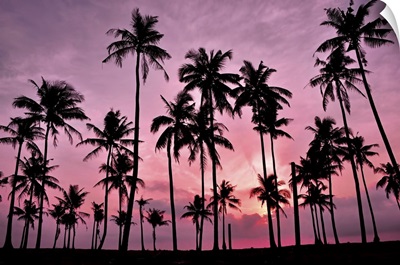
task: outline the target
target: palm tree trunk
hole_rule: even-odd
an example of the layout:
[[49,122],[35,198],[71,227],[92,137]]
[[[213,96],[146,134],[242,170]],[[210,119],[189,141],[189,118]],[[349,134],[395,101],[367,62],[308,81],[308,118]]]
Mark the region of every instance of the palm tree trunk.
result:
[[322,244],[321,235],[320,227],[319,222],[318,216],[317,205],[315,204],[312,205],[315,217],[316,225],[316,229],[318,241],[319,244]]
[[143,212],[142,212],[143,210],[141,205],[138,207],[140,207],[139,210],[140,218],[140,222],[141,238],[141,248],[143,252],[145,249],[144,244],[143,229]]
[[317,244],[318,240],[316,228],[316,223],[314,215],[314,211],[313,206],[314,205],[310,204],[311,217],[312,221],[313,232],[314,234],[315,244]]
[[108,224],[108,191],[109,193],[108,186],[109,168],[110,164],[110,160],[113,148],[113,146],[110,146],[108,151],[106,169],[106,177],[105,188],[104,207],[104,221],[102,238],[101,238],[98,249],[101,250],[103,246],[107,234]]
[[64,250],[66,248],[66,244],[67,230],[67,226],[65,223],[64,228],[64,233],[63,246]]
[[20,142],[18,148],[14,176],[12,180],[12,186],[10,202],[8,217],[7,224],[7,228],[5,242],[3,248],[6,249],[11,249],[13,248],[12,241],[12,234],[13,216],[15,200],[15,189],[16,185],[15,176],[17,176],[18,175],[19,163],[22,147],[22,142]]
[[67,249],[70,249],[71,233],[71,225],[69,225],[68,230],[68,236]]
[[[201,184],[202,204],[202,211],[204,214],[205,206],[205,173],[204,166],[202,158],[204,154],[203,146],[201,142],[200,153],[200,158],[201,176]],[[203,229],[204,227],[204,216],[202,213],[201,218],[199,232],[199,239],[198,250],[202,250]]]
[[[43,205],[45,189],[45,185],[46,184],[42,183],[42,193],[40,194],[39,205],[39,215],[38,224],[37,237],[35,249],[40,249],[41,245],[41,235],[42,231],[43,215]],[[43,157],[44,165],[47,166],[48,146],[48,140],[50,128],[50,124],[48,122],[47,124],[46,132],[45,136],[44,151]]]
[[363,66],[359,49],[356,47],[355,49],[357,60],[361,70],[361,73],[364,85],[370,105],[376,122],[387,151],[388,155],[395,170],[397,176],[400,176],[400,171],[394,155],[390,144],[382,124],[377,110],[371,93],[369,85],[366,78],[365,71]]
[[329,197],[330,210],[329,208],[331,218],[332,228],[334,236],[335,244],[339,244],[339,240],[337,232],[335,220],[334,213],[333,192],[332,194],[332,178],[331,174],[329,174],[328,179],[329,185],[328,189],[329,189]]
[[373,226],[374,236],[373,242],[377,243],[381,241],[380,240],[378,233],[373,209],[368,190],[366,183],[366,182],[363,169],[363,165],[360,163],[359,162],[362,178],[363,184],[365,191],[369,208],[371,216]]
[[20,248],[21,250],[24,246],[25,236],[26,231],[27,223],[25,222],[23,229],[22,237],[21,238]]
[[[27,228],[25,232],[25,237],[24,242],[23,249],[26,249],[27,247],[28,240],[29,236],[29,222],[27,218],[25,221],[25,224]],[[32,205],[33,197],[34,190],[33,189],[33,184],[30,189],[30,190],[29,194],[30,193],[29,203],[30,207]]]
[[72,249],[75,249],[75,240],[76,232],[75,225],[74,223],[72,230],[73,228],[73,236],[72,245]]
[[156,238],[155,227],[153,227],[153,250],[156,251]]
[[[136,73],[136,85],[135,108],[135,123],[133,150],[134,154],[133,169],[133,182],[130,191],[127,207],[127,223],[131,223],[132,219],[132,215],[135,195],[135,189],[138,176],[139,166],[139,136],[140,100],[140,78],[139,74],[140,58],[141,53],[137,50],[136,57],[137,55],[135,75]],[[126,225],[124,228],[121,248],[120,250],[124,252],[128,250],[128,244],[130,232],[130,225]]]
[[224,207],[222,214],[222,224],[223,240],[222,249],[225,250],[226,250],[226,246],[225,233],[225,212],[226,208]]
[[301,245],[300,228],[299,211],[298,206],[298,200],[297,183],[297,179],[295,167],[295,163],[291,161],[292,186],[293,198],[294,217],[295,235],[295,244],[296,246],[300,246]]
[[[118,246],[118,250],[122,249],[121,248],[122,242],[122,231],[123,225],[120,225],[119,227],[119,231]],[[120,186],[118,190],[119,192],[119,215],[121,215],[122,209],[122,190]]]
[[[279,194],[278,185],[278,181],[276,169],[275,155],[274,152],[274,143],[272,135],[270,135],[271,149],[272,161],[273,165],[273,169],[275,181],[275,189],[277,193],[278,194]],[[279,201],[277,201],[276,204],[277,204],[276,209],[276,217],[277,229],[277,233],[278,247],[281,247],[281,237],[280,220]]]
[[195,220],[196,236],[196,250],[199,250],[199,231],[200,233],[199,228],[199,223],[197,219]]
[[[56,247],[56,245],[60,232],[59,221],[57,218],[56,225],[56,231],[53,245],[53,249],[57,248]],[[93,248],[93,236],[92,238],[92,250]]]
[[177,251],[177,241],[176,220],[175,213],[174,194],[173,177],[172,168],[171,147],[171,140],[170,138],[168,139],[167,148],[168,165],[169,179],[170,199],[171,212],[172,226],[172,231],[173,247],[173,251]]
[[352,150],[350,140],[350,135],[349,128],[347,122],[345,111],[343,104],[343,102],[340,91],[340,86],[338,80],[336,80],[337,94],[340,105],[345,131],[347,144],[348,149],[350,153],[350,160],[355,184],[356,194],[358,209],[359,218],[361,234],[361,239],[362,243],[366,243],[366,234],[364,218],[363,211],[361,196],[359,180],[357,175],[357,171],[354,159],[353,151]]
[[94,220],[93,225],[92,234],[91,245],[91,249],[95,249],[94,244],[95,232],[96,224],[96,220]]
[[323,215],[323,211],[322,206],[319,206],[320,213],[321,225],[322,233],[325,246],[327,244],[327,240],[325,226]]

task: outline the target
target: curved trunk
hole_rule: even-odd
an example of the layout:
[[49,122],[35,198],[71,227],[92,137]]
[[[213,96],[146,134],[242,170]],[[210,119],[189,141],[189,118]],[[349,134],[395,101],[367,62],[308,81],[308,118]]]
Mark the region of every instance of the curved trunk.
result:
[[[135,195],[135,189],[138,176],[139,164],[139,131],[140,125],[139,127],[140,113],[140,79],[139,75],[140,57],[141,53],[137,50],[136,71],[135,69],[136,77],[136,85],[135,108],[135,124],[133,150],[134,154],[133,167],[133,180],[130,191],[129,196],[127,207],[127,223],[131,223],[132,219],[133,208]],[[130,225],[126,225],[124,228],[122,242],[120,250],[124,252],[128,250],[128,246],[130,231]]]
[[355,50],[358,63],[359,64],[364,85],[370,105],[376,122],[383,141],[385,145],[388,155],[395,170],[397,176],[400,176],[400,171],[394,155],[390,144],[382,124],[377,110],[371,93],[369,85],[367,81],[364,68],[362,62],[360,52],[358,48],[355,49]]
[[331,218],[332,228],[334,236],[335,244],[339,244],[339,241],[336,226],[334,214],[334,205],[333,201],[332,184],[332,178],[331,174],[329,174],[328,179],[329,185],[328,189],[329,189],[329,197],[330,210],[329,208]]
[[337,95],[340,105],[341,112],[343,120],[345,130],[347,146],[350,153],[350,159],[353,175],[353,177],[355,185],[357,202],[360,226],[361,236],[361,241],[362,243],[366,243],[366,233],[364,219],[362,204],[360,188],[359,179],[358,179],[356,166],[355,164],[353,151],[351,147],[350,139],[350,135],[349,128],[347,122],[345,111],[343,104],[343,102],[340,91],[340,86],[338,81],[336,80]]
[[171,212],[172,226],[173,249],[173,251],[177,251],[177,240],[176,221],[175,212],[174,195],[173,176],[172,172],[172,168],[171,147],[171,138],[168,139],[167,148],[168,165],[169,179],[170,199]]
[[376,242],[380,242],[380,240],[377,229],[375,218],[373,210],[372,205],[369,194],[365,179],[363,168],[363,166],[360,162],[359,164],[362,177],[363,184],[365,191],[369,208],[371,216],[373,226],[374,236],[373,242],[378,243]]
[[[200,158],[201,176],[201,185],[202,203],[202,211],[204,214],[205,207],[205,181],[204,166],[202,158],[204,154],[203,146],[201,142],[200,153]],[[203,235],[204,219],[204,215],[203,213],[201,216],[199,231],[199,237],[198,250],[202,250],[202,241]]]
[[16,182],[14,178],[18,175],[19,163],[23,143],[21,142],[20,141],[18,148],[16,162],[14,174],[14,177],[12,181],[12,186],[10,202],[9,210],[8,214],[7,227],[5,242],[3,248],[6,249],[11,249],[13,248],[12,241],[12,234],[13,216],[15,200],[15,192]]
[[[276,169],[275,155],[274,152],[274,143],[272,135],[270,135],[271,149],[272,160],[274,176],[275,180],[275,189],[278,195],[279,195],[278,185],[278,181]],[[277,233],[278,247],[281,247],[281,237],[280,220],[279,201],[277,201],[276,204],[276,217],[277,229]]]
[[108,224],[108,191],[109,193],[108,186],[109,170],[111,154],[113,149],[113,146],[110,146],[108,151],[106,167],[106,177],[105,188],[104,207],[104,222],[102,238],[101,238],[98,249],[101,250],[103,246],[107,234]]
[[[122,243],[122,231],[123,225],[120,225],[119,228],[118,246],[118,250],[120,250]],[[121,215],[122,209],[122,190],[120,186],[118,190],[119,192],[119,215]]]

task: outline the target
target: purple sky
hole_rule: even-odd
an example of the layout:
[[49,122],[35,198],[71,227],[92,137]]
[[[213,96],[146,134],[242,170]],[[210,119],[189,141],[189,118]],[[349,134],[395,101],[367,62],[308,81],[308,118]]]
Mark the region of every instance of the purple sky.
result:
[[[326,17],[324,8],[333,7],[347,8],[348,0],[306,1],[284,0],[280,1],[251,0],[241,1],[184,0],[164,1],[160,0],[118,1],[95,0],[79,1],[67,0],[63,1],[39,0],[35,1],[5,0],[0,2],[0,103],[1,107],[0,124],[6,125],[11,118],[24,113],[11,107],[14,98],[23,95],[35,98],[35,90],[27,80],[32,79],[39,83],[41,76],[49,80],[66,80],[86,97],[82,106],[94,125],[101,127],[104,116],[112,107],[133,120],[134,115],[134,94],[135,82],[133,57],[127,58],[120,69],[112,63],[100,63],[107,55],[106,46],[115,40],[104,33],[111,28],[128,28],[132,9],[138,7],[142,14],[157,15],[159,19],[156,29],[165,35],[160,44],[173,57],[164,64],[171,80],[165,83],[162,72],[151,70],[141,95],[141,138],[144,142],[140,147],[141,161],[139,175],[146,183],[146,188],[138,191],[137,197],[154,198],[148,206],[165,210],[169,219],[169,203],[167,161],[165,151],[155,152],[155,143],[159,135],[150,134],[150,124],[153,118],[166,113],[160,94],[170,101],[184,86],[177,78],[178,68],[185,62],[184,55],[190,49],[204,48],[225,51],[232,49],[234,58],[226,64],[225,71],[237,73],[245,59],[257,66],[261,60],[268,66],[277,70],[271,77],[269,84],[286,88],[292,92],[291,107],[281,111],[281,116],[294,119],[286,130],[295,140],[281,139],[275,143],[278,177],[288,182],[291,162],[298,163],[300,156],[304,156],[313,135],[303,128],[313,124],[315,116],[335,118],[338,126],[342,126],[338,102],[330,102],[325,113],[322,108],[322,100],[318,88],[305,87],[311,78],[319,72],[314,66],[313,54],[321,42],[334,36],[334,31],[319,25]],[[257,174],[262,172],[259,137],[252,129],[250,109],[245,109],[242,118],[217,117],[230,129],[225,135],[233,144],[235,151],[219,150],[224,170],[218,172],[218,183],[225,179],[238,186],[235,195],[242,200],[241,213],[229,211],[227,222],[232,223],[233,247],[241,248],[269,246],[265,210],[256,199],[249,199],[249,190],[257,185]],[[397,134],[400,124],[397,105],[400,99],[397,89],[400,72],[399,48],[395,35],[389,35],[396,44],[373,50],[367,48],[368,69],[372,72],[368,77],[376,104],[396,157],[400,160],[400,139]],[[76,148],[77,138],[72,146],[62,133],[58,147],[49,149],[49,155],[59,167],[53,174],[65,189],[70,184],[77,184],[89,192],[83,210],[89,212],[92,200],[99,203],[103,200],[103,189],[92,186],[104,176],[98,173],[98,166],[105,161],[105,152],[95,159],[83,163],[82,158],[93,149],[89,146]],[[183,212],[183,208],[200,190],[200,171],[197,163],[189,167],[183,150],[180,164],[174,164],[174,175],[179,249],[193,249],[195,244],[195,229],[190,220],[179,219]],[[344,170],[343,175],[333,179],[338,234],[341,242],[357,242],[361,241],[353,180],[350,170]],[[381,240],[400,240],[400,212],[393,198],[387,199],[383,189],[375,190],[376,183],[382,176],[366,168],[366,176]],[[367,144],[377,143],[381,147],[374,149],[381,155],[372,159],[375,165],[389,161],[366,97],[350,92],[352,111],[348,119],[349,127],[365,137]],[[0,170],[7,176],[13,173],[16,151],[10,146],[1,145]],[[282,240],[284,245],[294,245],[293,220],[293,209],[285,208],[288,218],[282,218]],[[0,246],[4,241],[10,186],[0,189],[3,200],[0,204]],[[309,209],[301,210],[302,243],[313,243],[313,238]],[[90,248],[92,218],[89,218],[87,231],[84,225],[78,227],[76,248]],[[171,227],[159,227],[157,233],[157,246],[162,249],[172,249]],[[51,248],[55,230],[55,221],[45,216],[42,246]],[[104,248],[117,248],[117,227],[111,222]],[[365,221],[368,241],[373,239],[371,220],[363,191]],[[133,226],[129,249],[140,249],[139,226]],[[15,221],[13,246],[19,246],[23,223]],[[212,248],[212,225],[205,226],[205,249]],[[87,131],[84,122],[71,122],[85,138],[94,136]],[[151,248],[151,226],[144,223],[146,248]],[[117,208],[117,193],[110,194],[110,212],[115,215]],[[327,214],[325,219],[329,242],[333,243],[330,220]],[[378,16],[385,4],[379,2],[373,9],[372,16]],[[211,176],[208,168],[206,179],[207,199],[210,195]],[[269,143],[266,143],[268,171],[272,171]],[[61,193],[49,191],[50,203],[57,203],[53,196]],[[36,230],[32,234],[28,246],[34,246]],[[138,222],[137,208],[135,204],[133,221]],[[327,55],[317,54],[322,60]]]

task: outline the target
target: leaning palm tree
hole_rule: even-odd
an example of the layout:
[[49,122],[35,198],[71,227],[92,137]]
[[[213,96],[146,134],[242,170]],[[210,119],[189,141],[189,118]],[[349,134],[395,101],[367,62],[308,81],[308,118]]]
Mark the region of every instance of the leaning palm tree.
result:
[[200,247],[200,243],[199,239],[200,233],[200,222],[199,218],[212,222],[211,218],[208,216],[212,216],[212,212],[204,207],[204,202],[203,198],[198,195],[195,195],[193,202],[189,202],[189,204],[184,206],[184,207],[187,211],[186,212],[182,214],[181,218],[191,218],[193,223],[195,224],[196,232],[196,250],[201,250]]
[[[371,150],[373,147],[377,147],[380,145],[376,144],[364,145],[364,137],[358,135],[351,138],[351,146],[353,149],[353,153],[355,157],[355,160],[360,170],[368,204],[372,222],[373,226],[374,236],[373,242],[379,242],[380,240],[376,224],[375,217],[374,213],[365,178],[364,171],[364,165],[366,165],[374,170],[374,166],[368,158],[369,157],[378,155],[378,153]],[[349,159],[346,156],[345,159]]]
[[20,248],[26,248],[27,246],[27,242],[28,238],[24,235],[29,232],[29,226],[31,226],[33,230],[34,228],[34,221],[38,219],[39,218],[38,214],[39,210],[35,204],[34,202],[30,202],[29,200],[25,200],[24,203],[24,207],[22,208],[16,206],[15,205],[13,214],[19,216],[17,220],[24,220],[25,224],[23,228],[22,238],[21,241]]
[[152,225],[153,229],[153,250],[156,251],[156,227],[159,226],[166,226],[171,221],[167,220],[164,220],[164,215],[165,211],[153,208],[154,209],[150,209],[147,211],[147,216],[145,216],[146,220]]
[[167,152],[169,180],[171,213],[172,223],[173,250],[177,251],[177,235],[176,226],[175,209],[172,164],[172,154],[175,159],[175,161],[179,163],[180,149],[186,144],[190,143],[192,134],[191,133],[189,124],[193,118],[194,114],[194,103],[191,95],[182,91],[176,97],[174,102],[168,102],[162,95],[161,97],[166,106],[168,115],[162,115],[153,119],[151,126],[151,133],[157,133],[162,125],[166,128],[161,134],[156,144],[156,150],[166,148]]
[[233,195],[233,193],[236,187],[236,185],[232,185],[229,181],[223,180],[222,180],[221,184],[217,186],[219,192],[217,193],[217,197],[212,196],[210,199],[210,203],[207,208],[208,208],[216,203],[219,205],[219,210],[218,208],[219,213],[223,213],[222,214],[223,240],[222,249],[226,251],[225,229],[225,216],[227,213],[227,207],[231,208],[235,210],[241,211],[239,207],[240,205],[241,207],[241,201]]
[[66,210],[63,204],[59,202],[58,204],[52,204],[53,208],[48,210],[49,215],[55,219],[56,223],[56,230],[54,239],[53,248],[54,250],[56,247],[57,241],[59,237],[61,231],[60,226],[62,217],[65,213],[65,209]]
[[[119,110],[115,111],[112,108],[106,115],[104,119],[104,128],[101,129],[90,123],[86,124],[89,131],[93,131],[97,138],[88,138],[80,142],[75,146],[88,145],[94,145],[96,148],[84,157],[83,161],[86,161],[99,155],[104,149],[107,153],[105,169],[106,174],[105,179],[109,180],[109,170],[113,151],[117,148],[132,154],[132,151],[125,147],[133,144],[133,140],[125,137],[129,136],[135,129],[131,128],[132,122],[128,121],[127,116],[121,116],[121,112]],[[105,192],[104,199],[104,220],[102,237],[98,248],[101,249],[106,238],[108,225],[107,219],[108,217],[108,207],[109,181],[104,181],[104,188]]]
[[[363,95],[361,91],[354,84],[361,81],[358,77],[360,70],[347,68],[348,65],[352,64],[354,60],[348,56],[345,55],[343,47],[337,47],[328,58],[328,62],[317,59],[315,66],[321,66],[320,74],[314,77],[310,81],[310,86],[313,87],[319,86],[323,99],[323,107],[325,111],[329,100],[335,101],[335,94],[338,99],[342,116],[346,138],[347,148],[352,153],[350,136],[350,131],[347,120],[346,113],[350,113],[350,102],[347,89],[355,91]],[[350,154],[349,158],[352,170],[356,193],[361,234],[362,243],[366,243],[366,235],[365,226],[362,203],[360,187],[354,155]]]
[[93,201],[91,209],[93,210],[93,214],[94,218],[92,236],[91,249],[97,249],[97,243],[98,239],[100,236],[100,228],[99,228],[101,223],[104,219],[104,211],[103,207],[104,203],[99,203],[99,204]]
[[[379,17],[366,22],[370,13],[370,8],[376,4],[379,0],[371,0],[364,4],[360,5],[354,14],[353,4],[352,0],[346,12],[338,8],[330,8],[326,9],[327,20],[323,21],[320,25],[329,26],[336,30],[336,36],[323,42],[317,49],[317,52],[324,52],[341,46],[347,43],[347,51],[354,50],[360,70],[365,89],[373,114],[392,165],[397,165],[396,159],[383,126],[373,99],[370,86],[367,81],[366,74],[364,67],[367,63],[366,57],[366,53],[362,46],[362,42],[369,47],[374,48],[394,43],[385,37],[393,30],[390,28],[382,28],[388,23],[383,18]],[[400,175],[399,169],[395,167],[394,169],[397,175]]]
[[[34,86],[37,91],[38,101],[25,96],[17,97],[13,102],[13,106],[19,108],[23,108],[28,110],[28,115],[40,122],[45,124],[45,134],[44,149],[43,153],[44,157],[44,161],[48,161],[48,145],[49,137],[53,137],[53,145],[57,146],[58,141],[57,137],[59,133],[58,129],[63,129],[72,145],[73,141],[73,134],[77,135],[82,140],[81,133],[66,121],[77,120],[87,120],[88,118],[79,106],[84,100],[84,96],[80,93],[70,84],[64,81],[51,81],[45,80],[42,76],[42,84],[39,86],[35,81],[29,80]],[[35,247],[38,249],[41,245],[42,228],[43,218],[43,194],[39,201],[39,217],[37,238]],[[45,188],[45,184],[43,182],[43,188]]]
[[[134,127],[136,128],[134,136],[134,146],[133,150],[134,156],[134,164],[133,187],[135,187],[139,169],[139,155],[140,101],[140,76],[145,84],[149,71],[149,65],[154,67],[157,70],[163,70],[165,78],[168,82],[169,78],[163,67],[164,61],[171,58],[168,52],[158,46],[160,41],[164,35],[158,32],[155,27],[158,22],[158,16],[142,15],[137,7],[132,11],[131,18],[131,30],[114,28],[107,31],[107,34],[120,39],[112,43],[107,47],[108,55],[102,62],[105,63],[114,60],[118,67],[122,67],[122,61],[130,54],[136,55],[136,63],[135,76],[136,80],[135,99],[135,114]],[[127,214],[130,223],[134,203],[135,191],[131,188],[127,208]],[[130,230],[130,226],[125,226],[123,236],[122,250],[125,251],[128,249],[128,245]],[[140,67],[142,70],[140,74]]]
[[[376,186],[377,190],[379,188],[384,188],[387,197],[387,199],[392,192],[394,196],[399,209],[400,209],[400,179],[399,175],[397,175],[395,168],[396,167],[393,167],[391,163],[387,162],[385,165],[385,163],[381,163],[379,167],[375,168],[375,172],[378,173],[384,174],[384,176],[377,182]],[[400,165],[397,165],[397,167],[400,167]]]
[[[197,50],[192,49],[186,53],[185,58],[192,62],[183,64],[179,69],[179,74],[180,82],[186,83],[183,91],[190,91],[197,88],[201,91],[201,97],[200,108],[204,106],[207,110],[208,120],[210,124],[211,131],[213,132],[215,117],[214,119],[216,109],[222,114],[224,111],[232,114],[232,107],[228,101],[227,97],[232,91],[228,84],[238,85],[239,77],[237,74],[229,73],[221,73],[221,72],[227,61],[233,57],[231,49],[223,53],[220,49],[215,53],[213,49],[208,56],[206,49],[201,47]],[[211,141],[212,182],[213,196],[217,198],[217,164],[215,154],[215,139],[214,134],[211,134]],[[218,206],[215,202],[213,206],[214,219],[213,217],[214,229],[214,237],[213,250],[219,250],[218,237]]]
[[145,251],[144,243],[143,230],[143,221],[144,223],[143,214],[144,206],[150,203],[148,202],[154,199],[150,198],[146,199],[143,199],[143,196],[140,196],[142,197],[138,200],[136,200],[136,202],[139,206],[140,221],[141,237],[141,250],[144,251]]
[[34,142],[36,140],[44,138],[43,129],[44,128],[40,128],[35,120],[31,118],[25,118],[18,117],[14,118],[11,118],[11,122],[6,126],[0,124],[0,130],[10,134],[10,136],[0,138],[0,143],[5,144],[11,144],[13,148],[17,148],[17,152],[15,170],[10,182],[11,182],[11,191],[6,234],[5,242],[3,248],[8,249],[13,248],[12,241],[12,235],[13,215],[15,200],[15,191],[16,181],[15,176],[17,176],[18,172],[22,149],[24,142],[28,150],[37,150],[38,148]]

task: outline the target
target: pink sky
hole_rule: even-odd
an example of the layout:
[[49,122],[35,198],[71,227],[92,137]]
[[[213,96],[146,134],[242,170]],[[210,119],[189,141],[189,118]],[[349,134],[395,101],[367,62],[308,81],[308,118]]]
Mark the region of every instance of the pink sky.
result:
[[[278,177],[288,182],[291,162],[299,163],[300,156],[304,156],[313,135],[303,128],[313,124],[315,116],[335,118],[338,126],[342,126],[338,102],[330,102],[325,113],[322,108],[322,100],[318,88],[305,87],[311,78],[319,72],[314,66],[314,52],[321,42],[334,36],[334,31],[318,25],[326,18],[324,8],[333,7],[347,7],[348,0],[303,1],[286,0],[278,1],[251,0],[241,1],[184,0],[164,1],[111,1],[102,0],[72,1],[38,1],[6,0],[0,2],[0,103],[2,107],[0,124],[7,125],[10,119],[23,113],[10,106],[14,98],[23,95],[35,98],[35,89],[27,82],[28,78],[40,82],[41,76],[49,80],[66,80],[86,97],[82,106],[92,123],[101,127],[104,116],[111,108],[118,109],[132,121],[134,116],[134,61],[132,57],[124,61],[122,68],[101,62],[107,55],[106,47],[115,39],[104,34],[109,28],[129,28],[131,10],[137,6],[143,14],[158,15],[159,21],[156,28],[165,35],[160,44],[173,57],[164,64],[171,81],[165,82],[161,72],[152,70],[141,94],[141,138],[144,142],[140,147],[141,161],[139,175],[146,183],[146,189],[140,189],[136,197],[153,198],[149,206],[165,210],[169,220],[169,203],[167,161],[165,151],[155,152],[155,143],[160,134],[150,134],[150,123],[154,117],[166,114],[160,95],[171,101],[183,87],[177,76],[178,68],[185,62],[184,55],[190,49],[203,48],[226,51],[232,48],[233,58],[223,71],[237,73],[245,59],[257,66],[261,60],[268,66],[277,70],[271,77],[269,84],[286,88],[292,92],[291,107],[281,111],[281,116],[294,119],[286,130],[295,140],[281,139],[275,143]],[[250,109],[245,109],[242,118],[217,117],[230,129],[224,136],[232,142],[235,152],[219,149],[223,170],[218,172],[218,183],[225,179],[237,185],[236,196],[242,200],[241,213],[230,211],[226,222],[232,224],[233,248],[269,247],[265,210],[255,198],[249,199],[249,190],[257,185],[257,174],[262,172],[259,137],[252,129]],[[398,77],[400,73],[399,47],[395,35],[390,35],[396,44],[373,50],[367,49],[368,69],[372,72],[368,77],[376,104],[396,157],[400,161],[400,148],[398,108]],[[53,174],[65,189],[71,184],[77,184],[89,192],[83,210],[89,212],[92,200],[99,203],[103,200],[103,189],[92,186],[105,176],[97,172],[100,164],[105,162],[105,151],[97,158],[84,163],[82,159],[93,147],[74,148],[78,138],[72,146],[62,133],[58,148],[49,148],[49,155],[59,167]],[[185,205],[200,193],[200,171],[197,163],[189,167],[183,150],[180,164],[173,164],[179,249],[193,249],[195,245],[195,229],[190,220],[179,219]],[[344,170],[343,175],[333,179],[338,234],[341,242],[361,242],[353,179],[350,170]],[[376,190],[375,185],[382,175],[374,175],[372,170],[366,168],[366,176],[381,241],[400,239],[400,212],[393,198],[387,199],[383,189]],[[348,119],[349,127],[365,137],[367,144],[377,143],[381,146],[375,150],[381,155],[372,159],[375,165],[389,161],[367,99],[350,92],[352,111]],[[1,145],[0,170],[7,176],[13,173],[16,151],[10,146]],[[284,245],[294,245],[293,208],[285,208],[288,218],[282,218],[282,241]],[[3,200],[0,204],[0,246],[4,242],[10,186],[0,189]],[[313,238],[309,208],[300,210],[302,244],[313,243]],[[83,224],[78,227],[76,248],[90,248],[92,218],[89,218],[87,231]],[[171,230],[170,226],[157,228],[157,246],[161,249],[172,249]],[[51,248],[55,231],[55,221],[45,216],[42,246]],[[116,225],[111,222],[104,248],[116,249],[118,234]],[[373,236],[371,221],[364,194],[362,190],[367,239],[372,242]],[[139,226],[132,226],[129,249],[140,249]],[[23,223],[15,221],[13,244],[19,246]],[[206,224],[204,249],[212,248],[212,226]],[[84,122],[71,122],[85,138],[94,136],[87,131]],[[146,248],[151,248],[151,226],[144,223]],[[110,194],[110,212],[115,215],[117,208],[117,193]],[[329,243],[333,243],[330,220],[327,214],[325,219]],[[266,142],[268,172],[272,172],[270,145]],[[210,195],[211,176],[209,168],[206,177],[207,199]],[[373,9],[372,15],[377,16],[384,6],[380,1]],[[49,191],[50,203],[55,203],[60,193]],[[36,230],[30,233],[31,237],[28,246],[34,246]],[[139,222],[135,204],[133,221]],[[322,60],[326,55],[320,54]]]

